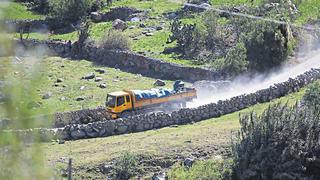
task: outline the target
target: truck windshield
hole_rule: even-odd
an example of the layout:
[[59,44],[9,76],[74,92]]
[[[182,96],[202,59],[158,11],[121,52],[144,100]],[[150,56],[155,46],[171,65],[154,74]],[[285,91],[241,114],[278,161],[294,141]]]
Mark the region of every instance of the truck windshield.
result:
[[108,95],[107,98],[106,106],[109,107],[113,107],[111,108],[115,107],[116,99],[116,98],[117,97],[113,96]]

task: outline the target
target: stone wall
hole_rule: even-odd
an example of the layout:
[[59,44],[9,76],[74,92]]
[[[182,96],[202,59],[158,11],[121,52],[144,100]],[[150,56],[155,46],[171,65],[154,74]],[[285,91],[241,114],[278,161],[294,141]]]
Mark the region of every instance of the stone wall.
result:
[[238,111],[258,103],[263,103],[286,95],[292,92],[300,91],[299,89],[320,78],[320,69],[312,69],[293,79],[290,79],[285,82],[272,85],[268,88],[260,90],[254,93],[237,96],[227,100],[216,102],[218,103],[212,103],[195,108],[186,108],[175,111],[169,114],[162,112],[132,116],[127,118],[122,118],[115,120],[109,120],[97,119],[96,122],[85,124],[71,124],[61,128],[53,130],[51,129],[37,129],[46,140],[48,134],[55,138],[60,138],[66,140],[74,140],[86,138],[104,137],[114,135],[137,132],[160,128],[175,125],[184,124],[192,122],[196,122],[207,119],[217,117],[234,112]]
[[106,112],[106,109],[102,108],[98,108],[96,109],[85,109],[74,111],[67,112],[55,113],[53,116],[53,125],[55,128],[59,128],[72,124],[86,124],[98,121],[101,121],[110,120],[111,118],[110,114]]
[[95,47],[89,46],[84,49],[81,54],[73,54],[73,50],[69,48],[65,42],[59,41],[49,41],[29,40],[25,40],[24,43],[27,46],[45,46],[49,48],[52,52],[64,57],[69,56],[69,57],[80,56],[85,59],[95,62],[95,63],[111,67],[115,67],[128,72],[135,73],[150,77],[171,80],[176,80],[178,79],[190,82],[193,82],[201,80],[208,80],[215,81],[227,79],[229,78],[225,73],[213,71],[205,69],[192,67],[188,67],[172,63],[162,61],[158,59],[146,57],[135,53],[126,51],[110,50],[106,50],[102,48]]

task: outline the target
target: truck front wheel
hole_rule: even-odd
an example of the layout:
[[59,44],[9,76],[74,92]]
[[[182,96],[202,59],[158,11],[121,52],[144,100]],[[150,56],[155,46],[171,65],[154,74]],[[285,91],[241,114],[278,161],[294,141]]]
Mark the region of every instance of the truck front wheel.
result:
[[121,117],[124,118],[126,118],[131,116],[134,114],[130,111],[125,111],[121,113]]

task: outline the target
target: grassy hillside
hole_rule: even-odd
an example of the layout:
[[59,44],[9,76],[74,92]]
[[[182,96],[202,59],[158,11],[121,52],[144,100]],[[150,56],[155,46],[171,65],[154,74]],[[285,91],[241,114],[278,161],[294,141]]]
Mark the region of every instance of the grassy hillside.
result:
[[45,17],[37,14],[26,9],[28,8],[20,3],[12,2],[9,3],[5,2],[0,2],[0,8],[3,9],[4,9],[3,15],[5,19],[19,20],[20,19],[42,19]]
[[[103,67],[94,64],[88,61],[83,60],[79,61],[74,61],[57,57],[49,57],[40,61],[39,79],[38,98],[34,100],[37,107],[35,110],[39,110],[50,108],[52,112],[57,112],[82,109],[83,108],[95,108],[98,106],[104,106],[107,93],[125,89],[149,89],[154,87],[153,85],[155,79],[144,77],[140,75],[127,73],[116,69]],[[95,82],[95,79],[87,80],[81,80],[81,78],[90,73],[95,73],[96,76],[102,78],[100,82]],[[23,81],[27,81],[29,77],[28,73],[14,72],[13,77],[19,79],[19,78]],[[36,66],[38,62],[32,63],[30,58],[21,58],[25,64]],[[47,93],[52,93],[52,97],[48,99],[42,99],[42,96]],[[106,71],[103,75],[94,71],[97,69],[102,69]],[[167,86],[171,88],[172,82],[166,80]],[[99,88],[99,84],[106,84],[107,88]],[[84,101],[76,101],[76,97],[83,97]],[[61,78],[63,82],[57,83],[58,78]]]
[[174,127],[169,127],[160,129],[137,133],[108,137],[73,141],[69,141],[64,144],[50,143],[44,143],[42,147],[44,148],[47,159],[53,164],[61,168],[66,168],[67,157],[72,157],[74,161],[77,176],[81,177],[90,178],[98,177],[101,178],[106,176],[99,172],[98,167],[103,164],[108,164],[123,153],[128,151],[144,159],[142,160],[139,168],[144,170],[146,175],[152,175],[152,170],[160,170],[164,168],[165,164],[171,164],[186,157],[196,157],[209,158],[217,155],[228,156],[230,153],[229,145],[230,146],[232,132],[237,131],[239,127],[238,118],[240,113],[247,113],[253,111],[260,113],[272,103],[277,103],[279,102],[293,104],[304,95],[304,89],[302,91],[288,95],[288,96],[275,100],[270,103],[259,104],[251,107],[244,110],[220,117],[211,119],[193,124]]
[[[298,10],[299,8],[299,12],[300,16],[297,18],[296,22],[300,24],[304,24],[304,23],[312,21],[317,20],[320,18],[320,1],[316,0],[307,0],[303,1],[299,1],[301,2],[297,5]],[[295,0],[295,2],[300,2],[297,0]]]
[[[169,20],[166,16],[167,13],[174,12],[181,9],[184,2],[183,0],[175,1],[162,0],[150,1],[124,0],[114,1],[111,7],[102,8],[101,12],[107,12],[111,8],[123,6],[132,7],[148,12],[145,19],[140,22],[127,22],[129,27],[130,26],[134,28],[125,30],[124,33],[129,36],[133,43],[132,50],[138,53],[142,53],[148,56],[156,58],[160,58],[166,61],[181,64],[188,66],[200,66],[192,60],[185,59],[174,53],[168,54],[161,53],[167,47],[173,47],[177,44],[173,43],[167,44],[167,40],[171,34],[170,29],[170,24],[173,20]],[[300,24],[304,24],[317,19],[320,12],[319,8],[320,6],[319,1],[315,0],[309,0],[301,2],[296,2],[299,12],[297,15],[296,23]],[[5,14],[6,17],[10,19],[18,19],[20,18],[37,19],[42,17],[25,10],[27,9],[23,5],[16,3],[11,3]],[[232,7],[242,5],[244,4],[248,6],[255,7],[262,4],[263,0],[229,0],[225,1],[219,0],[210,0],[211,4],[215,7],[219,8],[224,7]],[[29,38],[42,39],[58,39],[75,41],[78,37],[77,32],[71,32],[66,34],[44,33],[46,34],[36,33],[31,33]],[[112,28],[112,22],[102,22],[100,23],[94,23],[90,30],[91,39],[98,41],[102,38],[106,30]],[[140,23],[143,23],[147,28],[162,25],[163,29],[159,31],[152,31],[153,35],[151,36],[147,36],[143,33],[147,29],[139,27]],[[181,20],[184,22],[191,23],[197,21],[199,15],[194,15],[189,18]],[[224,18],[219,18],[218,21],[222,24],[226,22]],[[20,36],[15,33],[16,38]]]

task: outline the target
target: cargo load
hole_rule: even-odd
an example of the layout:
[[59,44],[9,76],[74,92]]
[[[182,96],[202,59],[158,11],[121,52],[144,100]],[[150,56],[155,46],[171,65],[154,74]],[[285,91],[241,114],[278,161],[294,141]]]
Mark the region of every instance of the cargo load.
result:
[[132,90],[133,94],[134,93],[136,100],[148,99],[157,98],[167,97],[171,95],[172,93],[172,91],[168,89],[160,88],[162,89],[158,89],[152,88],[154,89],[146,90]]

